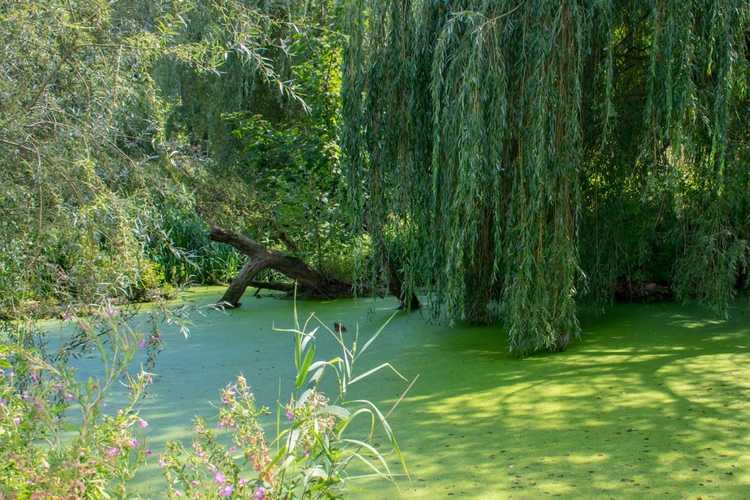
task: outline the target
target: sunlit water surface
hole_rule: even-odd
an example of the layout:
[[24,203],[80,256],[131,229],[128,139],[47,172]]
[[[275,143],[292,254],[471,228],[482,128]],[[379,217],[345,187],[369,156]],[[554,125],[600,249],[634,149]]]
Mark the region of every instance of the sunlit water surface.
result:
[[[391,419],[412,476],[393,485],[369,479],[349,484],[348,498],[440,498],[451,496],[482,498],[539,498],[549,496],[584,498],[697,498],[750,498],[750,318],[746,299],[735,308],[731,320],[719,320],[698,308],[667,304],[617,306],[604,317],[583,321],[583,337],[563,353],[518,360],[508,356],[504,334],[493,328],[438,325],[419,312],[397,315],[362,362],[362,371],[388,360],[409,379],[420,377]],[[137,478],[131,492],[144,498],[163,498],[165,487],[155,458],[169,439],[190,440],[192,418],[198,414],[214,422],[218,390],[240,372],[248,378],[260,402],[269,406],[288,397],[293,370],[291,337],[273,330],[293,323],[293,301],[275,297],[253,298],[248,292],[241,309],[196,316],[187,339],[174,328],[164,328],[165,348],[157,361],[157,377],[140,414],[151,423],[145,433],[155,456]],[[346,325],[349,339],[359,325],[362,338],[370,335],[394,313],[395,301],[357,299],[298,303],[301,319],[314,312],[331,326],[335,321]],[[388,408],[406,386],[398,377],[386,373],[357,388],[357,394]],[[183,299],[191,304],[209,304],[221,295],[219,287],[188,290]],[[319,358],[335,355],[337,346],[324,336],[319,343]],[[93,368],[90,359],[77,362],[84,377]],[[53,326],[51,336],[67,334]]]

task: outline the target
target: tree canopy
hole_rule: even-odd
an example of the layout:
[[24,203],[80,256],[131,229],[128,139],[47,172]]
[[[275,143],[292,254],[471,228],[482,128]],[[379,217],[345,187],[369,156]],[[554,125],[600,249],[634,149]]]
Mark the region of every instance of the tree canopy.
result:
[[750,233],[750,114],[749,107],[750,6],[746,0],[645,1],[581,0],[565,2],[502,0],[348,0],[346,11],[342,92],[344,165],[354,214],[367,225],[375,240],[396,230],[403,234],[401,265],[408,287],[426,286],[438,317],[485,323],[499,321],[508,326],[511,350],[519,354],[562,349],[578,334],[577,308],[584,299],[603,304],[611,299],[619,280],[669,281],[680,298],[696,297],[724,312],[747,262]]
[[235,273],[241,258],[236,251],[208,241],[209,221],[251,231],[259,240],[273,246],[283,245],[281,234],[292,234],[296,250],[324,270],[347,272],[344,227],[338,220],[336,115],[338,108],[339,35],[332,25],[331,0],[288,2],[229,0],[161,1],[53,0],[42,2],[24,0],[0,5],[0,43],[6,56],[0,59],[0,180],[0,317],[42,313],[63,304],[87,304],[102,296],[141,301],[162,285],[225,283]]
[[[188,283],[227,283],[244,260],[238,252],[209,240],[210,224],[247,234],[264,249],[298,259],[332,282],[352,284],[358,291],[399,294],[403,306],[419,306],[416,293],[425,293],[437,319],[499,324],[517,354],[563,349],[579,332],[578,315],[583,304],[603,308],[616,296],[654,288],[682,300],[698,299],[725,315],[736,291],[747,287],[750,228],[750,6],[746,0],[578,0],[559,2],[536,0],[142,0],[16,1],[0,6],[0,38],[6,57],[0,60],[0,202],[0,316],[18,316],[41,301],[52,304],[86,303],[101,295],[141,301],[157,288]],[[292,279],[264,269],[263,282],[293,289]]]

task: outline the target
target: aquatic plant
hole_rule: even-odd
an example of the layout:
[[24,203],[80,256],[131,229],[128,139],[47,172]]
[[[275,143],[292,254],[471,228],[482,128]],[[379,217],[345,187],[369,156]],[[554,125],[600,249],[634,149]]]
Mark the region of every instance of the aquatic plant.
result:
[[[394,433],[388,422],[388,417],[410,388],[411,384],[389,411],[383,412],[372,402],[361,399],[348,400],[347,393],[353,384],[366,380],[384,369],[407,381],[390,363],[384,363],[360,373],[354,370],[359,360],[384,330],[388,322],[360,346],[358,330],[351,344],[345,343],[342,331],[330,329],[313,314],[301,326],[295,309],[294,328],[276,330],[291,334],[294,339],[293,359],[296,370],[293,392],[287,402],[277,402],[275,433],[269,434],[264,426],[272,410],[258,405],[246,377],[240,376],[221,391],[218,426],[229,431],[233,443],[227,447],[202,417],[195,420],[193,446],[188,448],[178,442],[170,442],[160,461],[168,485],[170,498],[247,498],[251,499],[341,497],[347,481],[370,476],[392,481],[397,475],[389,464],[393,455],[406,475],[407,470]],[[340,349],[340,355],[328,360],[316,360],[316,337],[321,332],[331,335]],[[323,393],[321,383],[328,372],[334,374],[338,390],[334,398]],[[361,419],[366,426],[364,432],[353,432]],[[376,435],[388,443],[386,448],[375,444]]]

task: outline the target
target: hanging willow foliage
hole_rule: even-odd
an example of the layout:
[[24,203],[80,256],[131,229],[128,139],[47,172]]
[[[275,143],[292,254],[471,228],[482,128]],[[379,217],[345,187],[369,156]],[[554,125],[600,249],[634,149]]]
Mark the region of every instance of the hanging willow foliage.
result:
[[[575,302],[585,296],[608,301],[618,279],[658,279],[664,271],[681,297],[698,297],[725,311],[747,253],[750,223],[748,171],[748,58],[750,6],[746,0],[599,0],[552,2],[545,0],[347,0],[345,27],[349,42],[345,50],[342,82],[343,114],[342,141],[353,209],[363,220],[376,243],[398,230],[405,242],[402,266],[409,287],[426,286],[438,316],[484,323],[501,320],[509,329],[510,350],[519,354],[562,349],[579,333]],[[376,252],[384,252],[384,243],[374,245]]]

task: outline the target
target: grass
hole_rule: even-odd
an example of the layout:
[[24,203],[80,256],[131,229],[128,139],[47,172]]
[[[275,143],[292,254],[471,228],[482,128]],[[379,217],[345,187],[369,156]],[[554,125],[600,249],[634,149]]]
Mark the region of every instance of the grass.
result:
[[[482,498],[541,498],[549,496],[584,498],[750,498],[750,317],[746,304],[734,311],[733,320],[721,321],[696,308],[669,304],[616,306],[606,317],[584,322],[584,337],[566,352],[518,360],[507,356],[504,338],[491,328],[432,325],[417,313],[398,316],[382,336],[368,361],[374,364],[389,360],[408,378],[421,377],[391,419],[413,476],[411,481],[401,481],[396,487],[380,482],[353,483],[350,496],[361,498],[440,498],[451,496]],[[242,308],[228,313],[213,313],[197,320],[187,341],[173,331],[166,336],[167,346],[157,365],[158,379],[142,413],[149,422],[150,443],[156,454],[166,439],[188,437],[192,415],[212,416],[218,389],[240,371],[247,376],[260,401],[270,406],[291,375],[291,339],[271,330],[272,324],[285,327],[292,322],[292,301],[271,298],[255,299],[248,295]],[[392,312],[395,302],[362,300],[300,303],[300,315],[313,311],[328,322],[343,322],[351,335],[357,322],[365,333],[373,332]],[[386,406],[397,398],[404,384],[388,374],[379,383],[361,387],[362,395]],[[135,490],[146,498],[158,497],[163,490],[158,469],[154,463],[140,476]],[[186,300],[202,302],[214,301],[221,291],[215,288],[189,291]],[[320,356],[333,352],[335,346],[322,342]]]

